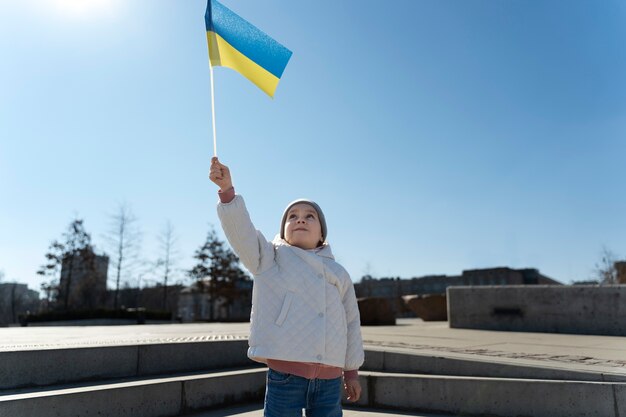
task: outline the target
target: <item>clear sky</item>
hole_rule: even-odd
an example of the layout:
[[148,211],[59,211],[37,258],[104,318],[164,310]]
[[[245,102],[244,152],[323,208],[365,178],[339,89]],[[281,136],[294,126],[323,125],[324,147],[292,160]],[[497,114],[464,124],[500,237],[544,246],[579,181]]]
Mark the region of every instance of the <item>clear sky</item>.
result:
[[[590,278],[603,246],[626,258],[626,75],[626,2],[615,0],[347,1],[226,0],[222,3],[294,51],[273,100],[232,69],[215,68],[218,155],[232,169],[236,190],[244,195],[255,224],[270,239],[277,231],[283,208],[296,197],[315,199],[325,211],[333,252],[357,282],[362,275],[411,277],[432,274],[460,274],[464,269],[494,267],[533,268],[564,283]],[[206,178],[212,151],[208,58],[204,22],[205,0],[0,0],[0,267],[7,281],[25,282],[38,291],[41,279],[35,274],[51,241],[59,238],[75,215],[82,217],[98,251],[106,250],[103,237],[111,215],[122,201],[130,205],[144,233],[143,255],[147,260],[158,257],[156,236],[169,219],[179,236],[179,269],[190,269],[193,251],[202,244],[211,225],[218,227],[215,186]]]

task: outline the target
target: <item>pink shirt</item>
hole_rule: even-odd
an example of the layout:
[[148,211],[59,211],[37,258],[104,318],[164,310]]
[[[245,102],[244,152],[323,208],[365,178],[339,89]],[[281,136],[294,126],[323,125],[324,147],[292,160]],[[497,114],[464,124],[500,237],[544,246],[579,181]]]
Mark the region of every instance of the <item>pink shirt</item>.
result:
[[[340,367],[331,366],[318,363],[298,362],[287,361],[272,359],[268,359],[267,363],[270,368],[276,371],[294,375],[309,379],[334,379],[339,377],[343,374],[345,379],[358,379],[358,370],[343,371]],[[234,199],[235,195],[234,187],[225,191],[219,190],[218,195],[221,202],[225,204],[230,202]]]

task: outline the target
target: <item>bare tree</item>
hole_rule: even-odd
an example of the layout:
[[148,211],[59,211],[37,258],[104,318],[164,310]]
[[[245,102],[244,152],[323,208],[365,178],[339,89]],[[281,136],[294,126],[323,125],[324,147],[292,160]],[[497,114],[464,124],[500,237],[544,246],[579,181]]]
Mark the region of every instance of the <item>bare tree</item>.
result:
[[178,260],[177,244],[178,240],[171,222],[168,220],[164,228],[158,236],[161,256],[157,261],[157,267],[162,268],[163,280],[163,310],[167,309],[168,280],[172,277],[173,269]]
[[119,204],[116,214],[110,215],[110,227],[108,232],[104,237],[112,254],[110,258],[112,266],[115,271],[115,278],[114,309],[118,307],[120,283],[123,280],[128,283],[131,279],[132,272],[139,265],[139,256],[141,245],[141,239],[142,235],[137,223],[137,219],[134,215],[129,205],[125,203]]
[[601,284],[618,284],[618,276],[615,264],[617,258],[614,252],[605,246],[602,247],[600,262],[596,263],[594,273],[594,278]]

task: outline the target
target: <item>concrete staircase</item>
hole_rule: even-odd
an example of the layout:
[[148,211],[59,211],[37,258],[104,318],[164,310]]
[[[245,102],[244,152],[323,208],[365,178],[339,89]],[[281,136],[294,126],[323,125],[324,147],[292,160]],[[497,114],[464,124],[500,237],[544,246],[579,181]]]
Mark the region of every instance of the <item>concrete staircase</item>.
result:
[[247,340],[233,341],[216,341],[197,343],[176,343],[109,347],[0,352],[0,417],[97,416],[135,416],[156,417],[176,416],[221,406],[262,400],[264,392],[265,370],[246,358]]
[[[0,417],[105,416],[162,417],[189,415],[201,411],[252,402],[262,402],[266,370],[246,358],[247,340],[226,340],[187,343],[166,343],[62,349],[27,350],[0,352]],[[469,416],[525,416],[574,417],[581,416],[626,417],[626,375],[575,371],[564,368],[530,366],[522,364],[490,362],[441,356],[420,355],[398,349],[368,348],[361,378],[363,393],[357,407],[440,413]]]
[[380,349],[367,351],[367,372],[362,373],[362,384],[365,394],[358,404],[379,408],[389,408],[427,412],[441,412],[466,416],[535,416],[558,417],[592,416],[613,417],[626,416],[626,375],[574,371],[564,368],[531,366],[444,357],[426,356]]

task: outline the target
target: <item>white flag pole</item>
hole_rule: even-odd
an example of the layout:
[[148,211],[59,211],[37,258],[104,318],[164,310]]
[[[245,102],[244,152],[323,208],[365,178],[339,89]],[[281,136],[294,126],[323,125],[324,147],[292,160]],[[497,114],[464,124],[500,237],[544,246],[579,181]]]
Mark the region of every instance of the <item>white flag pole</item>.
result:
[[209,61],[210,75],[211,97],[212,124],[213,136],[213,148],[214,156],[217,156],[216,133],[216,122],[215,115],[214,92],[214,80],[213,67]]

